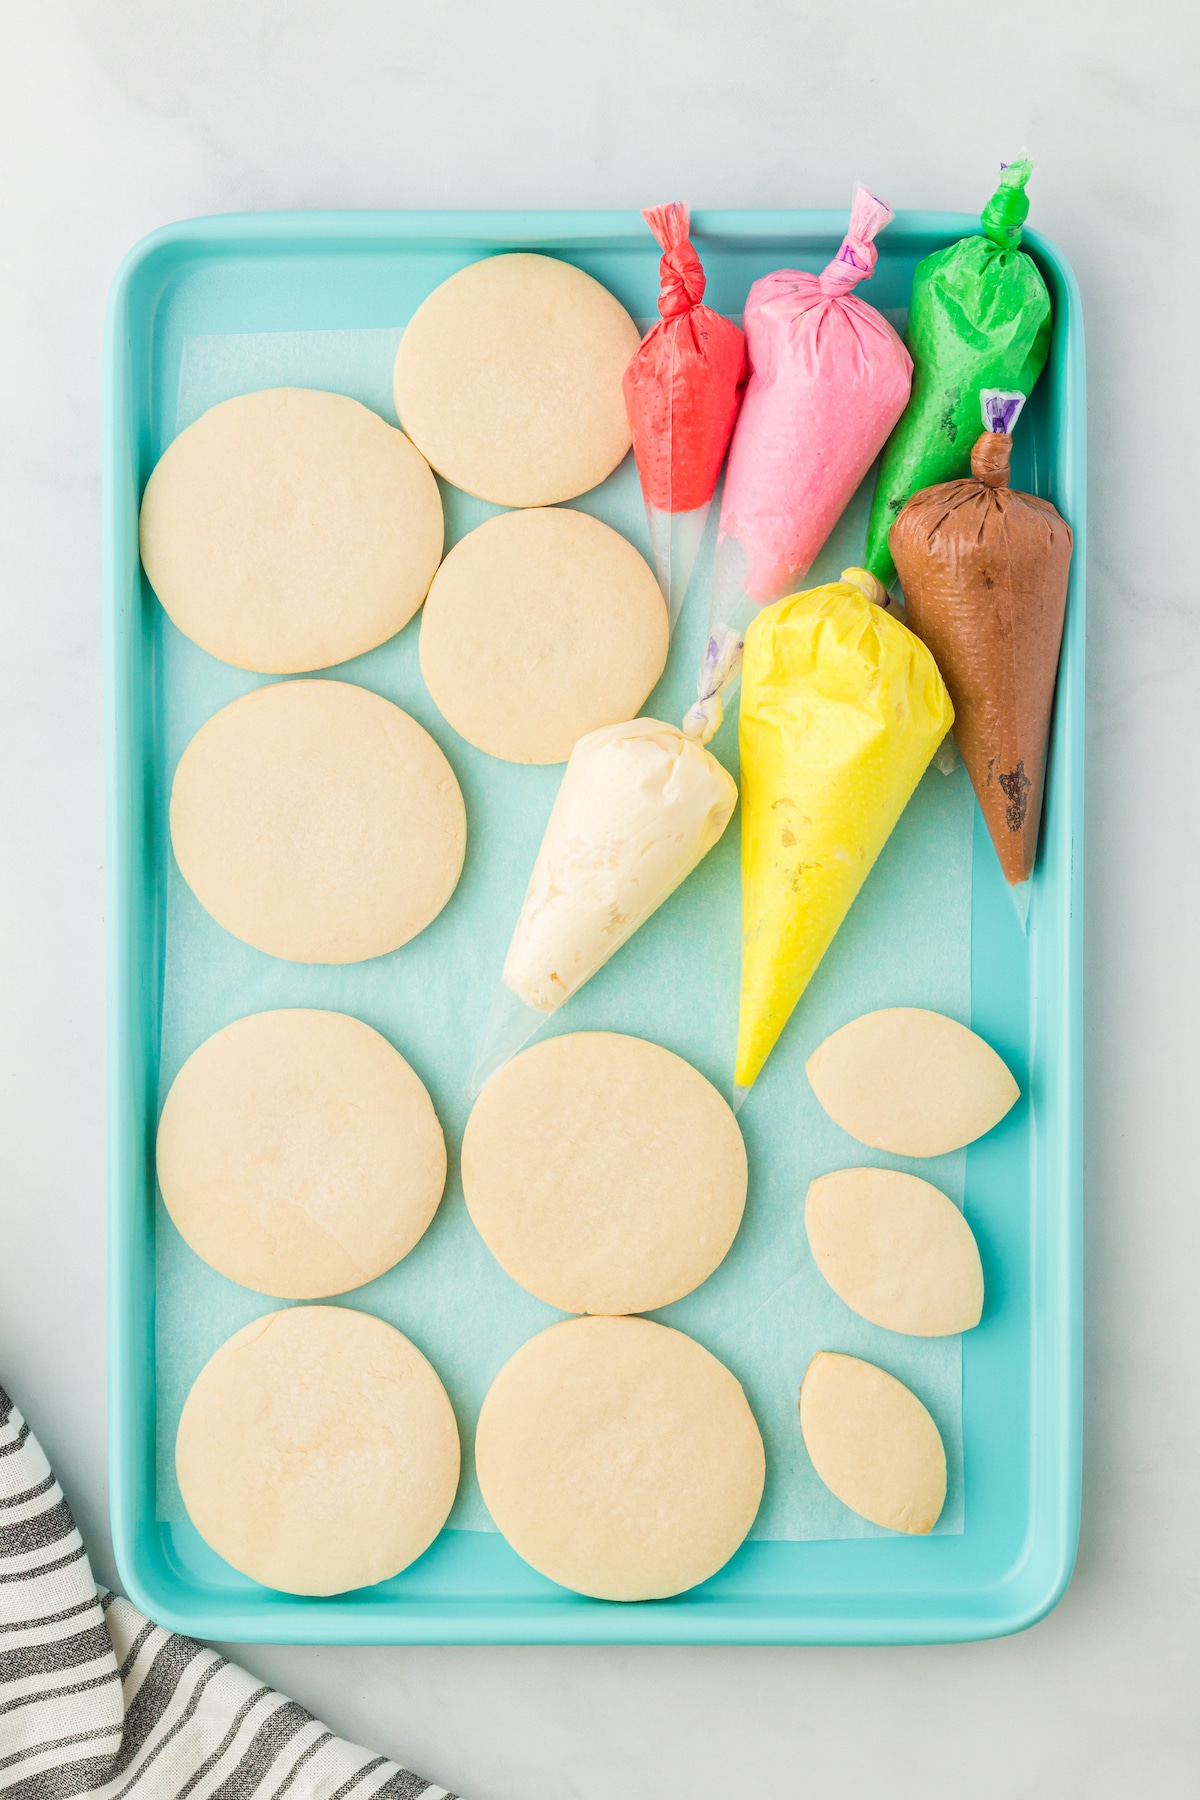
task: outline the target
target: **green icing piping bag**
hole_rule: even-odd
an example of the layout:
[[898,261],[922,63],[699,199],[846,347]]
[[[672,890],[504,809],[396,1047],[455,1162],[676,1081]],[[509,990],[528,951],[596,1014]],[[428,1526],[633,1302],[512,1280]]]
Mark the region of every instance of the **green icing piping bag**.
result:
[[1051,337],[1051,304],[1044,280],[1029,255],[1019,248],[1029,203],[1024,189],[1034,166],[1027,157],[1002,167],[1000,184],[981,214],[982,235],[966,237],[924,259],[915,269],[905,341],[915,364],[911,399],[884,448],[869,520],[864,564],[887,588],[897,573],[888,546],[888,532],[905,504],[917,490],[969,475],[971,452],[979,433],[980,391],[992,388],[1030,392],[1045,363]]

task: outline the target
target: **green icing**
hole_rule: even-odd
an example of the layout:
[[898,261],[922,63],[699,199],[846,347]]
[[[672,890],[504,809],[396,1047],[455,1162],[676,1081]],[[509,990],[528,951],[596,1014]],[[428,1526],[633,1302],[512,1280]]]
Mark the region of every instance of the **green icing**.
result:
[[884,449],[868,525],[865,566],[887,586],[896,574],[886,534],[906,501],[918,490],[969,474],[971,449],[981,430],[980,391],[998,387],[1029,394],[1047,359],[1051,333],[1051,302],[1043,279],[1030,257],[1018,247],[1029,204],[1024,190],[1033,166],[1024,158],[1008,166],[980,218],[984,235],[965,238],[924,259],[915,269],[906,337],[915,368],[911,398]]

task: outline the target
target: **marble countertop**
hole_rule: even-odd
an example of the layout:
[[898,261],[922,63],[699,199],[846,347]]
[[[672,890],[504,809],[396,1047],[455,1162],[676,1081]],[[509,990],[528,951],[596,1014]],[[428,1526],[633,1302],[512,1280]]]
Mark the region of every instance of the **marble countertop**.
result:
[[705,1800],[744,1795],[938,1800],[1192,1795],[1197,1761],[1198,1522],[1195,1118],[1200,790],[1193,765],[1200,644],[1194,588],[1197,235],[1192,191],[1197,135],[1195,20],[1179,0],[1147,0],[1135,9],[1013,0],[1001,11],[934,0],[817,5],[814,0],[621,0],[573,9],[549,0],[354,0],[48,0],[4,9],[0,74],[3,639],[0,1036],[0,1373],[54,1461],[102,1579],[113,1579],[107,1524],[104,1368],[103,820],[99,538],[100,344],[106,287],[124,250],[156,225],[188,215],[272,207],[635,206],[678,195],[698,206],[843,206],[861,177],[899,206],[977,210],[998,164],[1026,145],[1037,157],[1032,218],[1075,265],[1085,300],[1091,402],[1087,854],[1087,1428],[1082,1542],[1073,1585],[1051,1618],[1010,1641],[927,1649],[337,1649],[238,1647],[237,1656],[345,1734],[476,1800]]

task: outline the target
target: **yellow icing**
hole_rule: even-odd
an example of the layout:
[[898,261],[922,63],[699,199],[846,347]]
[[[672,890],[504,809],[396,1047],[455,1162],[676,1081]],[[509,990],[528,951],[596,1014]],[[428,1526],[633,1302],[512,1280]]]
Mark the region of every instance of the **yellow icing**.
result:
[[930,651],[898,620],[868,599],[860,570],[846,570],[841,580],[781,600],[761,611],[746,635],[740,709],[743,945],[736,1083],[743,1090],[753,1083],[952,721],[952,704]]

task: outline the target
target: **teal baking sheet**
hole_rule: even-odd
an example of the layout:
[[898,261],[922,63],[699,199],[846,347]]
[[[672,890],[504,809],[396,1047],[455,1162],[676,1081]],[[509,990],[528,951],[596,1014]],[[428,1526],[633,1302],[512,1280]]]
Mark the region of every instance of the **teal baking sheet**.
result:
[[[966,1548],[985,1560],[1029,1512],[1029,1495],[987,1488],[989,1453],[970,1447],[975,1352],[1032,1323],[1032,1229],[1052,1202],[1038,1163],[1035,979],[1053,910],[1052,834],[1076,820],[1051,802],[1028,937],[1016,923],[962,771],[927,776],[741,1115],[752,1171],[746,1219],[730,1257],[700,1290],[658,1315],[705,1342],[743,1381],[768,1445],[768,1484],[752,1540],[715,1580],[676,1601],[623,1609],[569,1595],[527,1570],[490,1528],[468,1455],[475,1414],[492,1375],[516,1346],[559,1315],[505,1278],[469,1224],[457,1179],[466,1071],[561,770],[513,768],[472,751],[441,719],[422,686],[416,655],[419,619],[387,646],[329,673],[372,687],[416,715],[449,755],[467,799],[469,843],[463,882],[439,920],[399,953],[352,968],[301,968],[266,957],[226,935],[201,909],[175,871],[166,842],[165,805],[175,761],[202,720],[261,680],[212,661],[172,628],[128,561],[139,486],[173,434],[216,400],[265,385],[314,385],[352,394],[391,419],[390,368],[403,320],[443,275],[491,246],[426,219],[396,220],[338,215],[296,221],[214,220],[176,229],[134,260],[113,316],[161,282],[143,335],[129,330],[110,370],[110,448],[118,458],[122,394],[138,454],[117,507],[118,467],[110,472],[110,695],[114,770],[140,770],[129,790],[115,954],[114,1040],[113,1290],[114,1522],[123,1576],[155,1616],[205,1636],[363,1641],[592,1639],[754,1641],[980,1635],[963,1606],[938,1606],[936,1588],[980,1594],[937,1557]],[[394,1321],[422,1346],[446,1381],[464,1434],[464,1479],[448,1529],[427,1556],[391,1583],[335,1600],[297,1600],[255,1587],[206,1550],[186,1520],[172,1473],[173,1430],[191,1379],[226,1335],[273,1304],[216,1276],[184,1246],[153,1197],[151,1147],[158,1105],[180,1063],[210,1032],[250,1011],[277,1005],[331,1005],[366,1019],[396,1043],[428,1084],[448,1136],[452,1172],[438,1217],[416,1250],[390,1274],[342,1299]],[[871,1006],[925,1004],[972,1022],[995,1042],[1034,1093],[983,1146],[937,1162],[904,1165],[854,1145],[815,1106],[802,1061],[828,1031]],[[816,1275],[803,1234],[803,1191],[814,1173],[869,1160],[914,1168],[962,1201],[984,1249],[989,1305],[963,1359],[959,1340],[908,1340],[857,1320]],[[554,1029],[627,1029],[678,1050],[728,1093],[737,993],[737,821],[685,887],[555,1020]],[[926,1399],[947,1441],[951,1486],[935,1538],[918,1545],[867,1525],[829,1495],[810,1468],[798,1429],[795,1392],[816,1348],[848,1349],[887,1366]],[[625,218],[583,242],[561,242],[545,229],[498,240],[554,248],[603,278],[638,316],[653,305],[656,253]],[[753,276],[785,261],[817,261],[839,221],[754,242],[715,230],[703,247],[715,303],[737,313]],[[689,701],[706,609],[701,565],[649,713],[678,719]],[[649,550],[632,463],[579,502]],[[898,221],[882,244],[872,300],[902,309],[915,247],[925,241]],[[861,504],[844,518],[812,580],[857,558],[863,521]],[[1056,423],[1049,384],[1027,441],[1052,479]],[[496,509],[445,488],[449,542]],[[736,733],[730,725],[713,746],[736,774]],[[1058,1437],[1061,1496],[1073,1438]],[[1026,1478],[1038,1447],[1024,1421]],[[1071,1180],[1057,1195],[1060,1216],[1070,1211]],[[988,1198],[1000,1209],[989,1245]]]

